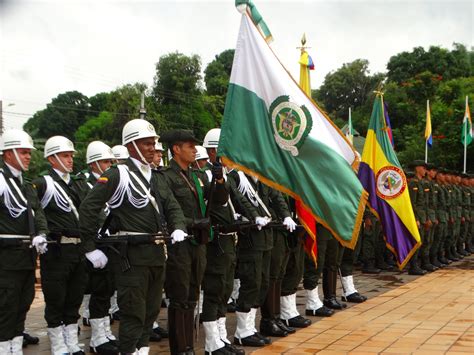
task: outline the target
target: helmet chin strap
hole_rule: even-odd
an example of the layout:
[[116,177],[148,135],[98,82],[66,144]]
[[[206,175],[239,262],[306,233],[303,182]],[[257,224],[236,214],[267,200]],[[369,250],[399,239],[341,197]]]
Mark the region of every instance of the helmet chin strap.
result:
[[16,160],[22,171],[27,171],[28,169],[29,168],[25,168],[25,167],[21,161],[19,157],[16,149],[13,149],[13,152]]
[[102,174],[104,173],[103,168],[102,170],[98,162],[99,161],[95,161],[95,164],[101,175]]
[[132,143],[136,150],[139,155],[140,159],[141,159],[142,163],[149,166],[151,164],[147,162],[140,150],[136,144],[135,141],[132,141]]
[[54,156],[59,163],[62,168],[64,169],[65,173],[70,173],[73,171],[70,169],[66,168],[66,167],[61,160],[57,155],[58,154],[54,154]]

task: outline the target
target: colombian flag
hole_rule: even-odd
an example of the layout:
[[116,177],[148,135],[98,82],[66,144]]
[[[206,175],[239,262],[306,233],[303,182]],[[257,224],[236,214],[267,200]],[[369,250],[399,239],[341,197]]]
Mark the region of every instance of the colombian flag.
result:
[[426,144],[430,149],[432,146],[433,141],[432,138],[432,134],[431,117],[429,103],[429,99],[427,102],[426,127],[425,130],[425,136]]
[[403,268],[421,244],[420,238],[409,195],[406,178],[391,143],[385,118],[383,98],[383,93],[377,93],[373,108],[358,174],[360,180],[364,188],[369,194],[369,206],[379,219],[383,228],[384,238],[387,246],[396,257],[399,268]]

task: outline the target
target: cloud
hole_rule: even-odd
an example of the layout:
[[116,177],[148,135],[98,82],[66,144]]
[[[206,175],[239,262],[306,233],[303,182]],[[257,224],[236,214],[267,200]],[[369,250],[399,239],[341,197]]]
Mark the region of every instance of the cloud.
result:
[[[216,54],[235,46],[240,19],[231,1],[43,1],[0,1],[0,39],[2,43],[2,54],[0,58],[0,98],[16,104],[11,109],[18,113],[33,113],[60,93],[69,90],[77,90],[89,96],[99,92],[112,90],[118,86],[139,81],[152,85],[157,60],[163,55],[175,51],[202,56],[203,70]],[[342,64],[360,58],[369,59],[371,72],[385,71],[386,63],[392,55],[420,46],[439,45],[450,48],[452,41],[472,45],[473,4],[469,1],[260,1],[256,2],[275,38],[272,47],[282,62],[294,76],[298,75],[298,48],[301,36],[305,32],[316,67],[312,80],[314,89],[322,83],[326,74],[339,68]],[[5,116],[8,124],[21,126],[28,116]]]

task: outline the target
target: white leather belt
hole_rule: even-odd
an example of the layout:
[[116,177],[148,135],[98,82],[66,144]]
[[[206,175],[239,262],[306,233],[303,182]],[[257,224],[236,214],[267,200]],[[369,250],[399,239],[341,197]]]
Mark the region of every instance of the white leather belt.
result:
[[72,237],[61,236],[60,239],[60,244],[79,244],[81,243],[81,239],[80,238]]
[[28,239],[31,237],[27,235],[20,235],[4,234],[0,234],[0,239]]

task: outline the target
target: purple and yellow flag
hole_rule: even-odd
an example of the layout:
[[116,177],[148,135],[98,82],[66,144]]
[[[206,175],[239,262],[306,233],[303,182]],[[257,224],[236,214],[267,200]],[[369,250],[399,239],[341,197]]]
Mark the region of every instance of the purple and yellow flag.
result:
[[364,188],[369,194],[368,202],[371,210],[380,219],[386,244],[395,256],[400,270],[404,267],[421,244],[420,237],[409,194],[406,178],[394,150],[389,136],[382,93],[377,93],[370,121],[359,170],[358,176]]

